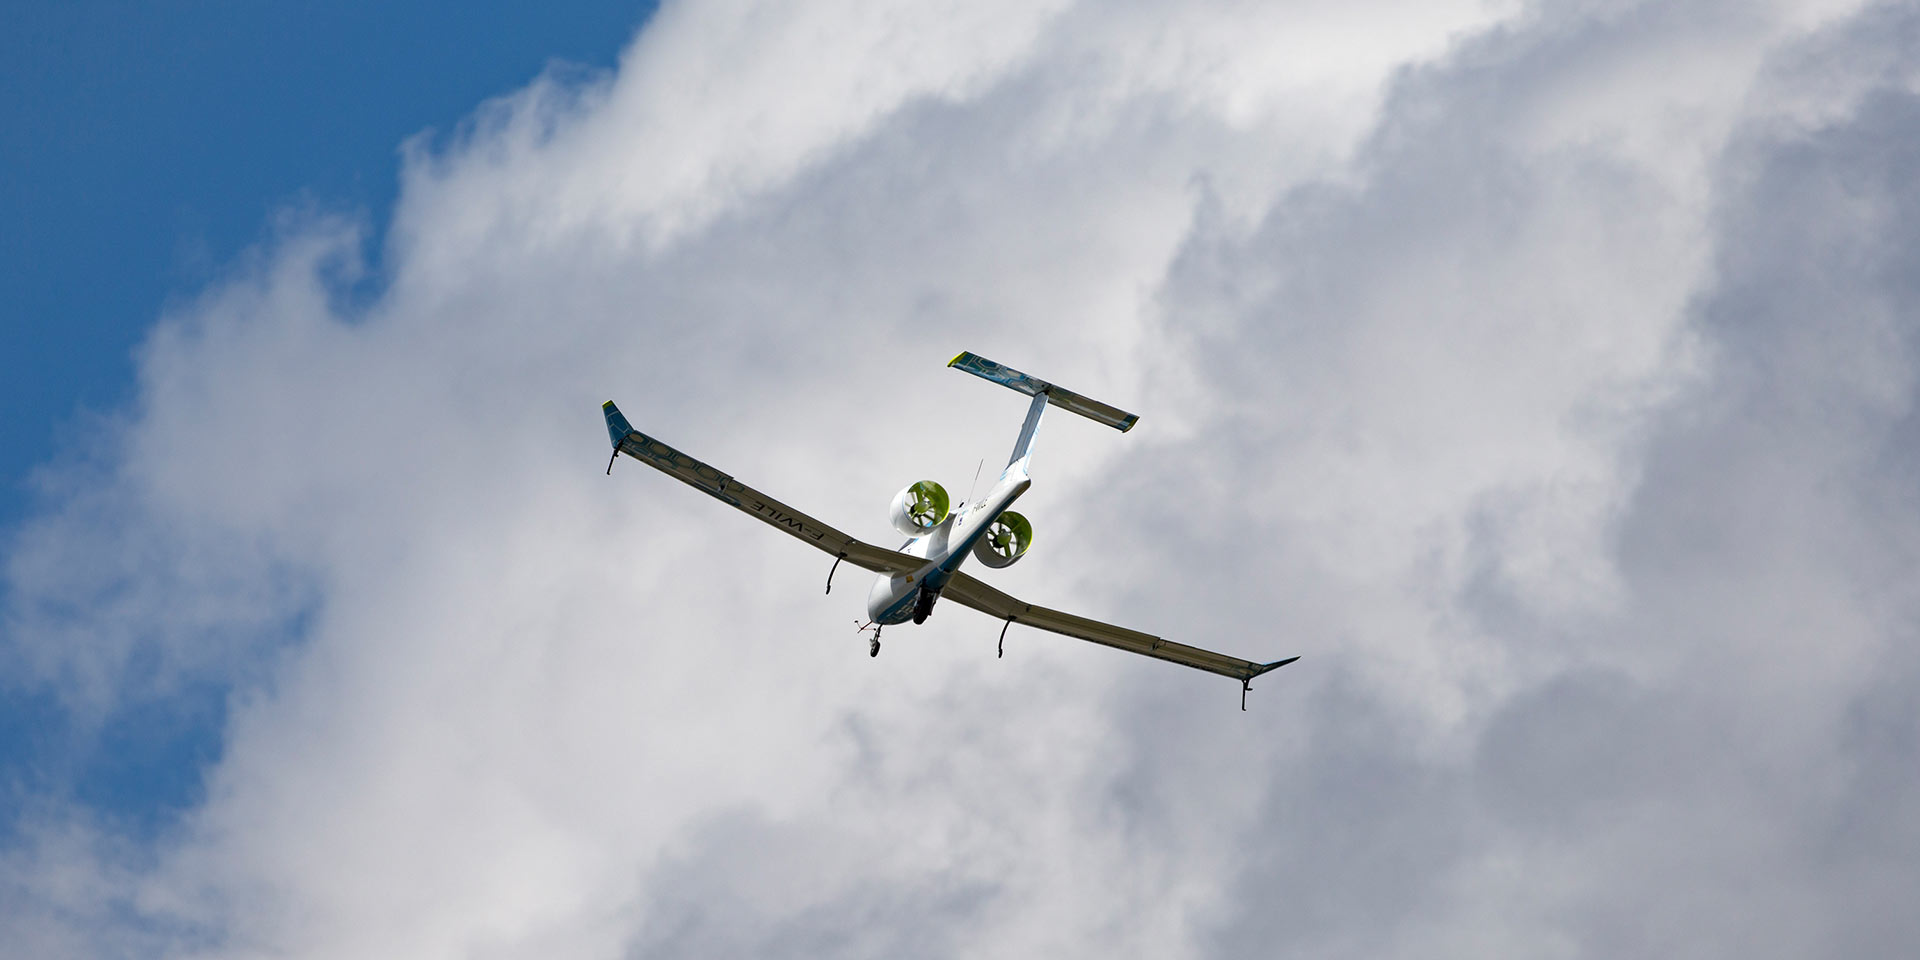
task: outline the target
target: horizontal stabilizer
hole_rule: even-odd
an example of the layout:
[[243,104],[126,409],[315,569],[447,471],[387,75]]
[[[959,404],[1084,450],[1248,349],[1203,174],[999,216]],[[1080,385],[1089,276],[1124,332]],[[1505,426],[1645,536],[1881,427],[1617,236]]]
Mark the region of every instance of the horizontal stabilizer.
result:
[[1137,422],[1138,416],[1030,376],[969,352],[961,352],[948,365],[1031,396],[1045,393],[1050,404],[1125,432]]

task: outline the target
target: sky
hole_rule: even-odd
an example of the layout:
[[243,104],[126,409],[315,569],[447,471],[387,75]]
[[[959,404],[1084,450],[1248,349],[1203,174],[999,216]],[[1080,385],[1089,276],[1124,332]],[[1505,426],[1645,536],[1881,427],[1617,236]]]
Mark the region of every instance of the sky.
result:
[[[0,219],[20,227],[0,233],[0,353],[10,360],[0,395],[0,530],[13,530],[32,512],[43,485],[36,469],[75,449],[73,436],[123,415],[136,396],[136,350],[162,313],[224,275],[291,213],[322,211],[371,223],[389,218],[398,187],[398,157],[407,140],[449,135],[481,100],[510,93],[544,71],[608,70],[649,8],[628,2],[580,4],[528,19],[510,5],[468,5],[459,12],[389,4],[264,5],[206,0],[164,5],[113,3],[20,4],[9,8],[7,29],[0,32],[0,68],[13,95],[0,100],[0,136],[9,175],[0,179]],[[64,776],[87,801],[150,826],[197,790],[199,764],[218,751],[219,696],[183,712],[177,702],[115,718],[102,749],[71,750],[66,720],[42,691],[0,705],[0,781]],[[0,790],[0,834],[11,830],[22,789]],[[364,297],[383,282],[375,270],[354,287]],[[383,233],[367,231],[366,255],[378,258]]]
[[[1121,956],[1125,957],[1910,956],[1920,944],[1920,741],[1919,253],[1920,5],[1856,0],[752,3],[667,3],[551,45],[351,132],[367,153],[195,143],[262,169],[195,273],[129,264],[104,334],[113,356],[34,415],[30,487],[4,542],[0,956],[343,957]],[[1005,456],[1025,399],[940,366],[965,348],[1142,415],[1127,435],[1057,414],[1043,425],[1024,512],[1036,546],[989,582],[1022,598],[1254,659],[1303,658],[1257,683],[1244,714],[1235,682],[1016,627],[996,658],[997,623],[951,604],[866,656],[858,570],[821,595],[829,560],[633,462],[606,466],[600,401],[615,398],[636,426],[860,538],[885,542],[888,499],[920,478],[963,490],[980,459]],[[446,83],[424,55],[377,83]]]
[[[134,349],[165,307],[224,276],[244,250],[265,238],[282,210],[316,207],[381,223],[396,197],[399,147],[410,137],[444,135],[486,98],[513,92],[550,65],[608,69],[650,5],[601,0],[528,15],[517,4],[469,3],[456,15],[433,5],[353,2],[260,4],[221,0],[38,2],[9,3],[0,36],[0,74],[10,95],[0,99],[0,144],[8,175],[0,180],[0,219],[20,226],[0,233],[0,351],[13,362],[0,388],[0,402],[11,414],[0,427],[0,521],[17,522],[29,508],[32,467],[56,456],[66,432],[86,427],[86,414],[110,415],[133,399]],[[368,231],[374,257],[383,232]]]

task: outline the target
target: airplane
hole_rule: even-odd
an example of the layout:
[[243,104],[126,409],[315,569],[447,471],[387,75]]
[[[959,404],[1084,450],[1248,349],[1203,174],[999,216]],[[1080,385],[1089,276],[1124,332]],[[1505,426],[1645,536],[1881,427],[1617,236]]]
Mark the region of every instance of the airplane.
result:
[[611,399],[602,408],[613,447],[607,474],[622,452],[836,557],[825,588],[830,595],[833,575],[843,560],[878,574],[866,600],[869,620],[859,631],[872,630],[870,656],[879,656],[882,626],[924,622],[942,597],[1003,620],[997,656],[1003,656],[1007,627],[1017,623],[1241,680],[1243,712],[1252,679],[1298,660],[1298,656],[1260,664],[1017,600],[959,570],[970,557],[988,568],[1006,568],[1024,557],[1033,542],[1032,524],[1008,508],[1032,485],[1029,471],[1041,416],[1050,404],[1126,433],[1138,417],[965,351],[946,365],[1023,393],[1032,399],[1009,462],[987,493],[954,509],[945,488],[931,480],[912,483],[895,496],[889,509],[892,526],[910,539],[896,551],[856,540],[633,428]]

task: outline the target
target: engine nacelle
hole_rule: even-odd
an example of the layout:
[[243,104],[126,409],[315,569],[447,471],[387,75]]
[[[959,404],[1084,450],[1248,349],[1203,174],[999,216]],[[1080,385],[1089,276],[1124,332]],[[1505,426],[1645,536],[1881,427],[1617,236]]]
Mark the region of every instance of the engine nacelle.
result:
[[1002,568],[1012,565],[1026,553],[1032,543],[1033,529],[1029,521],[1018,513],[1007,510],[994,519],[986,532],[975,544],[973,550],[974,558],[987,567]]
[[945,489],[935,481],[921,481],[904,488],[893,500],[890,507],[890,520],[894,528],[903,534],[912,537],[924,536],[947,518],[951,501]]

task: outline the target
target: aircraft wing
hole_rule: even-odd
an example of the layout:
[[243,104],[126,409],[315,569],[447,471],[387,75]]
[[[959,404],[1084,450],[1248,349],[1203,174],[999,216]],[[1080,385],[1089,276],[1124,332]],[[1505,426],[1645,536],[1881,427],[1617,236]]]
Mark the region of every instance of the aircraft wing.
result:
[[956,573],[942,591],[941,596],[1001,619],[1089,641],[1248,682],[1253,678],[1299,659],[1295,657],[1267,663],[1257,663],[1178,643],[1137,631],[1022,602],[964,573]]
[[823,551],[877,573],[910,573],[925,565],[927,560],[856,540],[827,525],[741,483],[726,474],[634,429],[610,400],[602,406],[614,444],[614,458],[622,452]]

